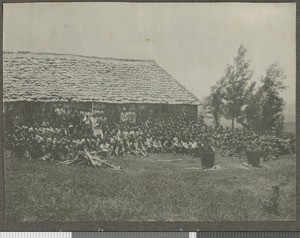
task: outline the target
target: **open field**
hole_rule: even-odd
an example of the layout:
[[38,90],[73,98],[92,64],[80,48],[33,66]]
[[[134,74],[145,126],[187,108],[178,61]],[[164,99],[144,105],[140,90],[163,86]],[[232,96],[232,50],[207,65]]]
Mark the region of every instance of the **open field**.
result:
[[[150,155],[150,157],[138,157],[112,158],[115,165],[121,165],[123,169],[117,172],[111,169],[96,169],[85,166],[58,165],[56,162],[30,161],[19,158],[5,158],[5,190],[6,220],[15,222],[36,221],[93,221],[106,220],[131,221],[135,220],[150,221],[167,221],[228,220],[232,221],[285,220],[295,220],[295,209],[296,195],[295,187],[296,167],[296,155],[285,156],[275,161],[266,162],[262,168],[247,168],[242,165],[245,159],[223,157],[217,156],[215,164],[220,165],[218,170],[186,169],[192,167],[200,167],[200,159],[177,155],[166,154],[162,155]],[[280,185],[280,214],[276,215],[265,212],[263,200],[270,199],[272,192],[272,187],[275,183]],[[175,162],[160,162],[157,160],[168,159],[180,159],[184,160]]]

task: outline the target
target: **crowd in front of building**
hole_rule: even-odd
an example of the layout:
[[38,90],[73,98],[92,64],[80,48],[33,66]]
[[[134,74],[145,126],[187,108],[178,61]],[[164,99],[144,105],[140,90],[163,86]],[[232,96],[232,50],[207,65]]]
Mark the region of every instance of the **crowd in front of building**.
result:
[[263,151],[265,155],[265,159],[276,158],[281,155],[295,153],[296,142],[295,138],[279,137],[271,135],[260,135],[255,133],[251,130],[243,128],[232,129],[225,127],[216,127],[197,120],[192,120],[184,114],[176,117],[150,117],[143,121],[137,122],[134,110],[123,109],[117,122],[108,120],[104,111],[100,111],[89,113],[77,111],[69,111],[62,108],[56,108],[53,112],[52,116],[40,123],[29,123],[25,125],[17,125],[5,131],[5,148],[12,151],[16,156],[26,156],[33,159],[41,157],[47,154],[54,159],[64,160],[68,156],[83,150],[93,151],[106,157],[111,156],[123,157],[127,154],[146,156],[152,153],[168,153],[181,154],[198,157],[203,151],[210,152],[217,152],[225,156],[242,156],[246,150],[259,150]]

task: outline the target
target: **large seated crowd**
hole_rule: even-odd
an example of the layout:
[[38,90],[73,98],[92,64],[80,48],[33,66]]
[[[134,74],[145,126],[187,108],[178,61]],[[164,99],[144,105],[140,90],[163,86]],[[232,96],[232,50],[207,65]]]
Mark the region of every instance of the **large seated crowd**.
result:
[[224,156],[243,156],[246,150],[260,150],[264,152],[265,159],[276,158],[281,155],[295,153],[296,140],[295,137],[276,136],[265,134],[258,134],[249,129],[241,128],[232,129],[227,127],[208,125],[201,121],[195,120],[190,120],[187,116],[169,117],[151,117],[141,122],[137,122],[135,112],[132,110],[128,113],[124,107],[118,122],[114,121],[108,121],[103,111],[92,113],[69,112],[67,116],[62,109],[57,108],[53,117],[46,119],[42,122],[23,125],[16,125],[5,132],[5,148],[12,151],[16,156],[22,156],[26,155],[29,158],[39,158],[47,154],[54,159],[64,160],[68,156],[84,150],[92,151],[105,157],[113,156],[122,157],[128,154],[146,156],[152,153],[172,153],[181,154],[198,157],[203,151],[208,152],[217,152]]

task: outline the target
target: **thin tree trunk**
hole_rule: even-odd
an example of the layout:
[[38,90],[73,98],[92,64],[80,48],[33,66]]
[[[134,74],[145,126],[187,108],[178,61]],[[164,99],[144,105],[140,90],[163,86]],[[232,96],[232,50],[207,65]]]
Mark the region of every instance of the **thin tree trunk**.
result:
[[232,129],[234,129],[234,119],[236,118],[232,117]]

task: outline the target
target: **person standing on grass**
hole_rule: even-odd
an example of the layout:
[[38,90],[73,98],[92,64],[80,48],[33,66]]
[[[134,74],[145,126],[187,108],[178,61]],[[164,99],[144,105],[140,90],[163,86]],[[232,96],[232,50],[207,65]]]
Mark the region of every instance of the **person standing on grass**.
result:
[[74,112],[74,115],[72,119],[72,123],[76,130],[78,130],[80,125],[81,121],[80,113],[76,112]]
[[84,126],[84,132],[86,135],[90,134],[90,133],[92,129],[92,123],[91,119],[90,119],[88,114],[86,114],[83,120]]
[[124,107],[122,112],[121,113],[120,117],[120,121],[122,124],[126,124],[128,121],[128,114],[125,107]]
[[54,117],[56,119],[54,119],[56,127],[60,122],[61,124],[61,118],[62,112],[60,108],[58,106],[54,111]]
[[101,128],[99,124],[96,124],[93,131],[94,131],[94,137],[95,135],[98,139],[99,138],[103,139],[103,133]]
[[136,114],[132,108],[131,110],[128,114],[128,120],[131,125],[135,125],[136,123]]
[[98,119],[98,124],[101,131],[100,132],[101,138],[103,138],[104,133],[105,135],[107,124],[107,118],[102,110],[101,112],[100,110],[100,115]]

